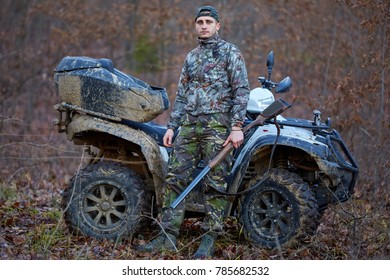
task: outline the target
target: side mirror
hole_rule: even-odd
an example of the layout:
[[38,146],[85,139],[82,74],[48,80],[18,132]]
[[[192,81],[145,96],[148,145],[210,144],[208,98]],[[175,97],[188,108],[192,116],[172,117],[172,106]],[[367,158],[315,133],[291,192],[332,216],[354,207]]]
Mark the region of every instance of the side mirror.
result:
[[278,84],[278,85],[275,91],[277,93],[285,93],[289,91],[292,86],[292,81],[290,77],[289,76],[285,78]]
[[274,64],[274,55],[273,51],[270,51],[270,52],[267,59],[267,65],[268,69],[270,67],[272,68]]
[[269,78],[270,79],[272,71],[272,70],[274,63],[274,53],[275,52],[271,51],[270,52],[267,59],[267,66]]

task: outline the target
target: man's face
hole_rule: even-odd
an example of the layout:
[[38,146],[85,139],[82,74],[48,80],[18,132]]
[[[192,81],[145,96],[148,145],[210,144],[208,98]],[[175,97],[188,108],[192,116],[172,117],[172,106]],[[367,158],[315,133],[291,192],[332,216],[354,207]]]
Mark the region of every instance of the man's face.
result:
[[198,18],[197,19],[195,23],[195,29],[197,34],[199,38],[204,39],[206,39],[212,37],[220,28],[220,23],[216,21],[213,17],[207,16],[202,16]]

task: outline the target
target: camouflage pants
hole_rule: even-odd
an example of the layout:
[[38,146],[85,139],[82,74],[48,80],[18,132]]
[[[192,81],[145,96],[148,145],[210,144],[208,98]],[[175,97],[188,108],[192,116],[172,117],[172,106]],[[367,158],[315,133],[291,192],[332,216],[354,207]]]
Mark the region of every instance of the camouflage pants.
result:
[[[162,227],[168,232],[178,235],[180,227],[184,218],[185,200],[174,209],[170,208],[171,203],[177,198],[178,194],[188,186],[193,180],[193,174],[200,160],[204,160],[206,164],[212,160],[222,148],[223,143],[227,138],[230,132],[229,128],[230,124],[228,117],[224,114],[211,114],[194,117],[188,114],[174,143],[172,155],[170,159],[169,170],[167,176],[166,185],[164,189],[162,216]],[[226,180],[231,166],[232,154],[230,154],[217,166],[210,170],[204,179],[203,189],[203,193],[205,212],[206,216],[202,226],[203,230],[208,231],[223,232],[223,225],[224,211],[227,203],[226,198],[213,190],[210,186],[219,190],[225,191],[227,186]]]

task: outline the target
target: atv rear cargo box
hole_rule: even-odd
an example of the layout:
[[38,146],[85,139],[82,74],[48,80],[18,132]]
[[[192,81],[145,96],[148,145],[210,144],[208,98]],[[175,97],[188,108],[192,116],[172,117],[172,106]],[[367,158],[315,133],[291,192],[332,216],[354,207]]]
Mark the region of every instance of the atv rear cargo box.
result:
[[166,90],[163,88],[151,86],[144,82],[136,78],[126,74],[114,68],[112,61],[108,59],[95,59],[87,57],[68,57],[63,58],[55,69],[54,79],[57,91],[60,97],[62,102],[77,106],[87,110],[137,122],[146,122],[150,121],[169,108],[169,101]]

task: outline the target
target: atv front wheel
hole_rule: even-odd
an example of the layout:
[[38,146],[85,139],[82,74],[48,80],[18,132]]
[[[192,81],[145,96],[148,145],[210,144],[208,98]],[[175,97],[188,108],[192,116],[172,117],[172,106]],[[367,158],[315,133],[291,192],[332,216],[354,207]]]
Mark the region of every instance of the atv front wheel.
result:
[[240,200],[240,220],[243,225],[245,234],[250,240],[263,246],[269,248],[274,248],[291,242],[307,234],[312,235],[316,230],[319,220],[318,206],[314,194],[307,183],[298,175],[281,169],[271,169],[268,173],[262,176],[258,176],[251,180],[248,187],[252,189]]
[[135,232],[139,226],[142,216],[150,205],[150,197],[145,190],[144,184],[134,171],[126,167],[114,162],[103,161],[98,163],[89,165],[79,173],[72,178],[68,187],[63,193],[62,208],[64,212],[64,218],[71,231],[100,239],[116,239],[122,236],[128,236]]

